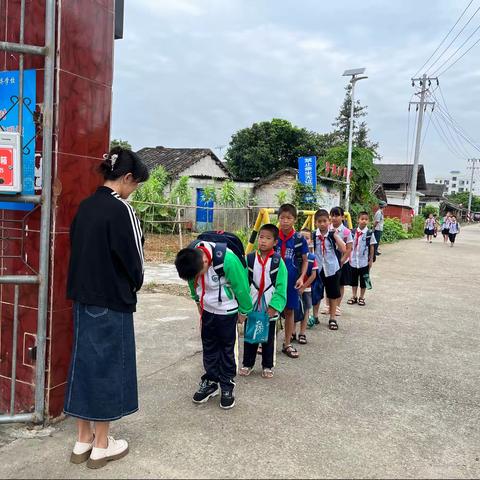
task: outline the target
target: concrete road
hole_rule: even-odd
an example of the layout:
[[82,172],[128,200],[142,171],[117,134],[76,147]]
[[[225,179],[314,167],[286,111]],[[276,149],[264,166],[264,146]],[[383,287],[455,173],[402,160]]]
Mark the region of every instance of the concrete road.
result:
[[17,427],[0,427],[0,477],[11,478],[319,478],[359,477],[380,478],[480,478],[480,316],[479,309],[480,273],[480,227],[463,228],[453,249],[436,240],[432,245],[416,240],[381,247],[383,254],[376,263],[373,273],[374,290],[368,293],[366,307],[344,306],[338,333],[328,331],[325,321],[308,335],[309,344],[301,349],[301,358],[293,361],[280,354],[274,380],[263,380],[258,373],[237,382],[237,407],[227,412],[220,410],[217,400],[203,406],[194,406],[190,400],[201,374],[201,353],[195,307],[181,298],[159,294],[143,294],[136,319],[141,403],[140,412],[114,424],[114,435],[130,440],[132,450],[129,456],[98,471],[90,471],[84,466],[69,465],[68,458],[74,436],[74,423],[70,420],[55,425],[53,431],[38,432],[38,438],[20,438],[33,433]]

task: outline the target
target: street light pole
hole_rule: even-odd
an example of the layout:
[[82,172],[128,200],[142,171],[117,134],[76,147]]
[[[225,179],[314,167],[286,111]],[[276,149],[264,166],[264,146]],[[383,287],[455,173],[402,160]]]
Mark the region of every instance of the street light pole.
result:
[[345,201],[345,211],[349,212],[350,202],[350,181],[352,162],[352,148],[353,140],[354,120],[355,94],[355,85],[357,81],[368,78],[367,76],[357,76],[361,75],[365,72],[365,68],[358,69],[348,70],[344,72],[343,76],[352,76],[350,82],[352,86],[351,91],[351,102],[350,119],[349,132],[348,149],[347,172],[346,186]]

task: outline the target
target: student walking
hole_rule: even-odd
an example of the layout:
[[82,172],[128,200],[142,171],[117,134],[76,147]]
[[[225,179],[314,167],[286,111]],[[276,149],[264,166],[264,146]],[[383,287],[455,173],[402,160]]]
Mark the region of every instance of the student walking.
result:
[[451,213],[447,212],[444,218],[441,226],[441,230],[444,242],[444,243],[448,243],[449,239],[449,234],[451,219]]
[[[358,226],[354,233],[354,240],[351,258],[350,259],[352,286],[352,298],[346,302],[350,305],[357,304],[360,306],[365,306],[365,294],[370,271],[375,257],[374,250],[376,239],[371,230],[368,230],[369,214],[364,211],[359,213]],[[358,296],[358,288],[360,285],[360,296]]]
[[[193,397],[193,402],[198,404],[206,402],[221,393],[220,408],[231,409],[235,404],[234,389],[238,363],[238,332],[237,323],[244,323],[246,316],[252,309],[252,302],[246,269],[240,259],[228,245],[228,236],[233,234],[218,234],[219,242],[201,240],[179,251],[176,257],[175,264],[179,277],[188,282],[192,299],[196,301],[201,323],[201,335],[203,350],[203,363],[205,372],[201,379],[199,388]],[[220,258],[223,263],[216,263]]]
[[[269,324],[268,341],[262,344],[262,377],[269,379],[273,377],[276,360],[276,321],[280,314],[286,308],[288,275],[284,261],[274,249],[278,242],[279,230],[274,224],[266,224],[261,227],[258,238],[258,250],[247,255],[247,262],[249,273],[250,292],[254,306],[254,310],[262,310],[263,305],[270,319]],[[243,366],[239,372],[241,376],[249,376],[254,367],[259,344],[245,341],[244,346]],[[247,318],[245,329],[247,331],[249,319]]]
[[455,243],[456,237],[460,232],[460,226],[455,215],[452,215],[449,227],[449,234],[450,246],[453,247]]
[[331,228],[330,223],[329,214],[326,210],[320,209],[315,214],[315,223],[317,227],[315,234],[315,253],[318,263],[320,272],[320,276],[325,289],[325,296],[327,297],[329,305],[329,326],[330,330],[338,330],[338,324],[336,320],[336,310],[340,297],[341,299],[340,284],[341,271],[339,259],[337,255],[337,250],[343,254],[346,250],[346,246],[338,232]]
[[432,243],[432,239],[435,233],[436,224],[436,220],[431,212],[426,220],[425,219],[424,226],[424,232],[426,236],[426,239],[427,243]]
[[110,422],[138,411],[138,403],[135,344],[133,318],[137,301],[137,293],[143,284],[143,237],[140,225],[133,208],[125,201],[140,184],[148,179],[148,171],[138,156],[129,150],[116,147],[106,156],[99,168],[105,183],[91,196],[81,203],[70,229],[71,253],[68,276],[68,298],[74,301],[74,332],[73,349],[65,399],[64,412],[77,419],[78,438],[71,456],[71,462],[77,464],[87,461],[88,468],[102,468],[109,461],[120,459],[128,453],[128,443],[124,440],[115,440],[109,433]]
[[282,350],[284,354],[291,358],[298,358],[298,351],[290,344],[294,329],[294,313],[299,307],[299,290],[302,288],[308,265],[307,259],[308,247],[306,240],[300,234],[295,231],[294,226],[297,216],[297,210],[292,204],[283,204],[279,210],[278,215],[280,227],[279,240],[275,251],[280,254],[285,263],[288,273],[287,300],[286,307],[284,312],[285,318],[285,338]]

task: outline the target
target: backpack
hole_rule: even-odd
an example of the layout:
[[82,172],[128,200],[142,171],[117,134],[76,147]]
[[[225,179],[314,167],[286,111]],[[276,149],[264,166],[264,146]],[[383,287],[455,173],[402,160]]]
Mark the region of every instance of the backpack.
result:
[[[215,244],[212,257],[212,266],[218,277],[225,277],[224,262],[227,248],[231,250],[240,260],[245,269],[246,268],[245,255],[243,244],[237,236],[231,233],[222,231],[207,231],[199,235],[196,240],[189,245],[189,248],[195,248],[202,242],[211,242]],[[221,292],[221,284],[219,280],[219,292],[218,301],[222,303]]]
[[[366,239],[366,245],[364,253],[369,250],[371,242],[372,234],[373,236],[373,231],[369,229],[367,230]],[[376,258],[375,253],[374,251],[373,262],[377,261],[376,260]]]
[[[340,267],[340,264],[343,253],[337,248],[336,242],[334,238],[334,233],[330,230],[327,236],[327,237],[331,244],[333,248],[338,261]],[[317,241],[317,237],[315,229],[312,233],[313,240],[314,252],[316,252]]]
[[[281,255],[277,253],[274,253],[271,258],[270,269],[269,273],[272,286],[275,287],[280,263],[281,259]],[[253,284],[258,291],[258,286],[254,283],[253,276],[255,260],[256,256],[256,252],[252,252],[246,256],[248,270],[249,284],[251,285]]]
[[295,231],[292,237],[294,242],[294,262],[297,268],[298,272],[298,276],[300,276],[302,268],[303,262],[303,257],[302,248],[304,239],[303,237],[299,232]]

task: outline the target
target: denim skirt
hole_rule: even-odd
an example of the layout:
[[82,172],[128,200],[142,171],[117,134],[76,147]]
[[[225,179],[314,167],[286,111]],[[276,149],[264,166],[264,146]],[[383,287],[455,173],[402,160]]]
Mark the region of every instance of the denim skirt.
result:
[[135,342],[133,320],[133,314],[114,311],[103,307],[74,303],[74,341],[65,400],[64,413],[82,419],[93,421],[112,421],[138,411],[138,401]]

